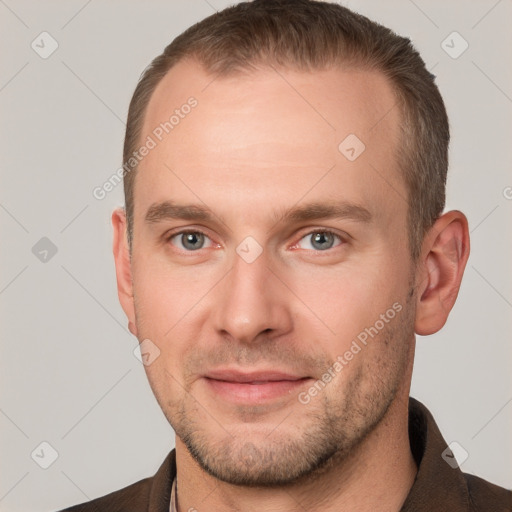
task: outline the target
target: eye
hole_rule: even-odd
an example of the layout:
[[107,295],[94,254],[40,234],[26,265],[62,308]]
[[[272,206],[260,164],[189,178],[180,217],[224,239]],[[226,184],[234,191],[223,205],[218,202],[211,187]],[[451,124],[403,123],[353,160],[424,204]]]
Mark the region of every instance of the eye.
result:
[[179,249],[189,252],[209,247],[212,245],[211,240],[203,233],[199,231],[180,231],[182,232],[176,233],[169,237],[171,244],[175,246]]
[[[300,248],[308,250],[324,251],[332,248],[341,244],[343,241],[340,236],[332,232],[323,230],[318,230],[309,233],[300,240],[297,245]],[[335,245],[335,240],[337,239],[341,242]]]

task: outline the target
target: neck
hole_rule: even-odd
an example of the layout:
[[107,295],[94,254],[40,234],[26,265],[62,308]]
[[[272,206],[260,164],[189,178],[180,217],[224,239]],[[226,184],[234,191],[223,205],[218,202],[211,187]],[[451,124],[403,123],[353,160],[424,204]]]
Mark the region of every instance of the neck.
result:
[[410,450],[408,431],[408,398],[409,386],[398,393],[382,421],[350,455],[342,460],[331,459],[321,472],[284,488],[253,488],[234,486],[219,480],[206,473],[191,456],[185,446],[177,436],[176,441],[177,478],[178,486],[178,512],[197,510],[202,512],[215,511],[262,512],[266,511],[293,512],[308,510],[367,512],[378,510],[384,512],[399,512],[415,479],[417,468]]

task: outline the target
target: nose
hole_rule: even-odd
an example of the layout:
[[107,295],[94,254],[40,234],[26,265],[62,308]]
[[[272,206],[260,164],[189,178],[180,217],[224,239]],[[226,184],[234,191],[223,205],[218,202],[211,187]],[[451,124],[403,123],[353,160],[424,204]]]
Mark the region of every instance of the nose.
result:
[[276,337],[292,330],[291,298],[281,280],[274,275],[277,270],[271,270],[269,259],[265,251],[255,260],[249,263],[235,252],[232,268],[217,290],[213,315],[215,328],[221,335],[229,337],[241,343],[252,343],[262,339]]

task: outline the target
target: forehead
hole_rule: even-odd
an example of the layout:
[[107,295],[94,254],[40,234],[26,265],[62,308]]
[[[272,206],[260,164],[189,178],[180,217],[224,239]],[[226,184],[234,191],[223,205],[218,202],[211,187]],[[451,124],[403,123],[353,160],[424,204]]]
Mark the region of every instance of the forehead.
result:
[[[333,69],[306,73],[269,67],[247,73],[217,77],[207,73],[195,61],[182,61],[170,70],[156,88],[149,102],[143,124],[141,141],[151,138],[156,145],[140,163],[135,190],[140,213],[152,203],[182,195],[189,202],[201,198],[208,202],[215,192],[215,203],[221,208],[236,197],[245,205],[251,200],[255,207],[261,202],[297,202],[310,186],[309,194],[332,197],[346,193],[373,205],[374,210],[382,209],[385,202],[403,201],[406,194],[396,163],[399,138],[399,111],[392,88],[383,74],[359,69]],[[283,190],[289,191],[288,198],[283,196]]]

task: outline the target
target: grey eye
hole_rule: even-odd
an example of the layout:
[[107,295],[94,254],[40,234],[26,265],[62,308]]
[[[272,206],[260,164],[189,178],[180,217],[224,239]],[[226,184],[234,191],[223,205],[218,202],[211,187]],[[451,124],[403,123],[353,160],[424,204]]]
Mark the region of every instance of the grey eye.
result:
[[328,249],[332,247],[334,243],[334,236],[332,233],[320,232],[312,234],[312,246],[319,250],[323,250]]
[[183,246],[187,249],[194,250],[202,248],[204,244],[204,235],[197,233],[186,233],[182,235],[182,242]]
[[[334,233],[327,231],[313,231],[302,238],[299,244],[302,249],[312,250],[323,251],[330,249],[339,244],[334,244],[337,238],[341,243],[341,238]],[[306,246],[301,245],[305,243]]]
[[181,232],[174,235],[170,238],[171,243],[181,249],[188,252],[192,251],[196,251],[204,248],[210,246],[210,241],[208,237],[204,234],[198,231],[189,231],[187,232]]

